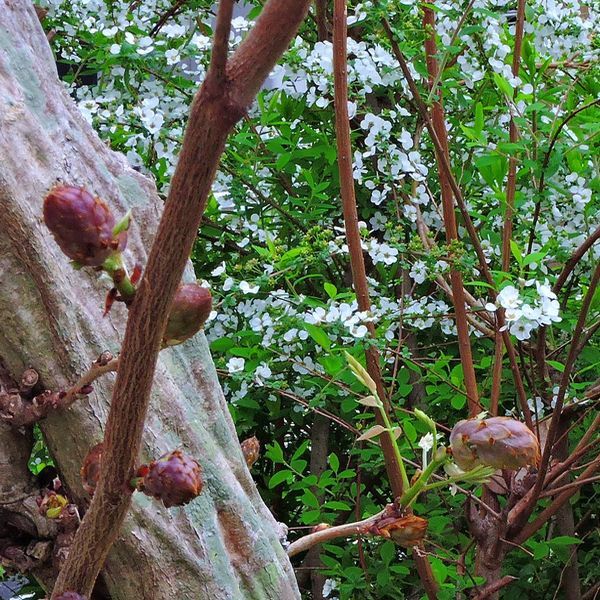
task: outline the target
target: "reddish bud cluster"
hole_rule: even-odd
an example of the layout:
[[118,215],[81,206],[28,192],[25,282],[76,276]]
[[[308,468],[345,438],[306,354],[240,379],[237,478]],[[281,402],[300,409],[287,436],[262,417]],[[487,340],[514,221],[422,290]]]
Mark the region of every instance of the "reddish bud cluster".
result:
[[538,465],[540,458],[540,447],[536,436],[526,425],[514,419],[507,417],[493,417],[488,419],[476,419],[463,420],[456,424],[450,435],[450,444],[455,462],[462,470],[469,470],[479,465],[490,466],[499,469],[517,469],[527,465]]
[[102,452],[103,454],[103,443],[101,442],[96,445],[90,450],[85,459],[80,471],[80,474],[84,490],[91,496],[93,496],[99,480],[100,475]]
[[196,283],[180,284],[176,294],[171,309],[163,338],[163,346],[170,346],[179,344],[193,336],[200,330],[208,318],[212,309],[212,297],[210,291]]
[[414,515],[406,515],[408,516],[389,517],[381,519],[371,531],[371,533],[387,538],[404,547],[409,547],[417,545],[422,541],[426,533],[428,526],[427,520]]
[[150,465],[143,465],[138,471],[139,480],[136,485],[139,490],[148,495],[162,501],[165,507],[180,506],[188,503],[199,495],[203,486],[200,466],[197,461],[185,455],[180,450],[175,450],[150,463]]
[[66,256],[81,265],[96,267],[101,266],[112,254],[125,248],[127,240],[127,232],[123,231],[115,236],[113,232],[115,225],[115,218],[105,202],[91,194],[82,187],[58,185],[51,189],[44,201],[43,213],[45,222],[59,246]]
[[241,448],[248,468],[251,468],[258,459],[260,455],[260,443],[258,439],[254,436],[245,440],[241,444]]

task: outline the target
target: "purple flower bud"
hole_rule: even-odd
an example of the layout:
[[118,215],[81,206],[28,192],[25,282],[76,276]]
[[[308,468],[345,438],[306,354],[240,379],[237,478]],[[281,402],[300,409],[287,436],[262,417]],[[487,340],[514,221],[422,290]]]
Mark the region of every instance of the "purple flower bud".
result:
[[127,235],[126,230],[114,236],[115,219],[107,205],[100,198],[95,197],[82,187],[58,185],[51,189],[44,201],[43,213],[45,223],[54,237],[56,242],[67,257],[81,265],[96,267],[101,266],[107,258],[117,251],[121,251],[126,247]]
[[173,302],[163,338],[163,346],[170,346],[179,344],[196,334],[202,327],[208,318],[212,309],[212,297],[210,291],[196,283],[181,284],[177,291]]
[[203,486],[200,466],[197,461],[185,455],[180,450],[175,450],[150,463],[139,468],[137,476],[141,478],[137,485],[138,489],[147,495],[162,501],[165,507],[180,506],[188,503],[200,494]]

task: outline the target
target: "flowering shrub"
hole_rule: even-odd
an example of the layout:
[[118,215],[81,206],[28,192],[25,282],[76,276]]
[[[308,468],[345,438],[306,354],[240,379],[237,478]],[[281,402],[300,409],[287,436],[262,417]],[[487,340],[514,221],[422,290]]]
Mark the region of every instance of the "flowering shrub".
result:
[[[446,242],[434,149],[415,108],[415,101],[379,21],[388,18],[423,97],[429,102],[423,46],[425,35],[418,3],[408,1],[349,3],[348,72],[354,179],[372,309],[360,311],[353,289],[341,211],[333,119],[333,51],[331,41],[317,40],[310,25],[302,31],[230,139],[212,193],[193,258],[197,273],[211,287],[215,306],[205,328],[240,437],[255,435],[268,450],[254,468],[259,488],[279,519],[300,527],[348,517],[354,510],[371,515],[389,496],[377,447],[355,445],[356,437],[373,424],[357,400],[359,390],[345,367],[344,348],[357,358],[372,344],[382,352],[385,382],[403,434],[398,441],[402,453],[425,466],[434,443],[431,432],[406,412],[422,404],[438,422],[451,424],[465,416],[466,395],[451,297],[447,294],[450,269],[457,269],[464,277],[474,362],[485,409],[490,408],[494,338],[500,311],[523,366],[530,403],[538,415],[551,408],[556,391],[536,379],[535,349],[543,331],[550,343],[549,381],[563,370],[571,334],[600,251],[596,242],[578,263],[566,289],[553,289],[574,251],[597,230],[599,205],[596,169],[598,122],[597,16],[581,2],[528,1],[519,76],[511,71],[515,26],[510,2],[474,0],[466,11],[454,2],[436,2],[441,89],[450,139],[450,159],[499,295],[492,297],[464,223],[459,223],[459,242]],[[174,169],[192,94],[208,69],[213,2],[194,0],[169,13],[171,2],[45,1],[57,59],[70,66],[65,80],[83,115],[113,147],[123,151],[133,166],[154,176],[163,194]],[[327,543],[321,557],[327,576],[324,597],[400,598],[418,579],[405,553],[388,541],[366,540],[359,544]],[[462,492],[452,497],[443,491],[417,498],[415,509],[428,515],[430,539],[437,544],[431,562],[443,598],[473,586],[472,554],[460,555],[467,535],[461,524]],[[521,579],[510,588],[515,597],[543,598],[558,585],[562,563],[524,561],[522,556],[509,567]],[[582,400],[582,391],[598,376],[597,339],[590,338],[566,393],[571,404]],[[508,271],[502,267],[502,236],[509,157],[517,157],[515,213]],[[327,460],[313,474],[309,455],[319,440],[310,438],[317,414],[333,419],[324,443]],[[234,19],[231,46],[237,46],[261,9],[258,1]],[[505,363],[498,414],[516,413],[516,390]],[[525,544],[539,559],[562,553],[561,548],[541,535]],[[581,544],[582,584],[593,582],[597,550]],[[600,309],[596,293],[587,319],[592,330]],[[575,510],[582,515],[591,497],[584,492]],[[511,116],[519,131],[519,141],[509,141]],[[97,83],[81,84],[82,74],[94,74]],[[591,418],[585,415],[576,427],[585,428]],[[359,550],[370,558],[359,564]]]

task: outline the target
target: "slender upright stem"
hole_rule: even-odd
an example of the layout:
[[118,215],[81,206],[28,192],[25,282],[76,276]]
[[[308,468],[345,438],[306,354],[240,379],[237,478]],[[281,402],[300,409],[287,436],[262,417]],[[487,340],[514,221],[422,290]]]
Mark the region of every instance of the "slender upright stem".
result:
[[[470,416],[475,416],[481,411],[468,328],[464,288],[461,274],[456,265],[452,264],[450,274],[450,279],[456,316],[455,320],[458,334],[458,342]],[[438,99],[432,105],[432,125],[441,146],[436,152],[443,207],[443,216],[447,240],[449,244],[458,240],[458,234],[454,204],[453,192],[446,169],[441,164],[440,153],[444,155],[445,161],[449,162],[448,140],[444,117],[444,112],[441,100],[441,93],[438,93]],[[435,36],[435,14],[431,8],[424,6],[424,18],[423,22],[427,32],[425,43],[427,68],[429,77],[429,85],[433,87],[434,81],[438,78],[437,47]]]
[[[517,156],[512,153],[509,158],[504,221],[502,235],[502,271],[509,272],[511,251],[510,244],[512,237],[515,194],[516,190]],[[497,415],[502,369],[503,352],[502,335],[498,330],[496,336],[492,388],[491,415]],[[515,40],[513,53],[512,72],[514,78],[518,76],[520,67],[525,15],[525,8],[526,0],[519,0],[517,10],[517,19],[515,29]],[[512,105],[509,129],[509,141],[515,145],[518,141],[520,136],[512,112]],[[504,317],[504,309],[500,308],[502,315]]]
[[[346,235],[350,256],[352,274],[359,310],[367,312],[370,308],[370,301],[363,255],[361,246],[353,177],[348,110],[347,71],[347,17],[345,0],[334,0],[334,15],[333,22],[335,117],[341,192]],[[388,476],[394,497],[400,497],[403,492],[403,483],[401,467],[395,454],[390,433],[384,433],[380,438]],[[379,353],[375,346],[369,346],[365,352],[368,373],[376,383],[377,391],[386,412],[390,412],[389,402],[386,395],[379,363]],[[415,560],[420,577],[429,598],[434,600],[437,596],[437,585],[427,558],[416,553]],[[374,338],[375,332],[373,324],[368,322],[369,335]],[[378,421],[385,426],[379,414]]]

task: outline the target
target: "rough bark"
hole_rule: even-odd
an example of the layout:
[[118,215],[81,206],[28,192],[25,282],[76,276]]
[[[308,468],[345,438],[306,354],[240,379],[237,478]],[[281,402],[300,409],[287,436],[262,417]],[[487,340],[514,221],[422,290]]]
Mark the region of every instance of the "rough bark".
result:
[[[123,157],[109,150],[87,124],[59,82],[51,53],[32,6],[24,0],[0,0],[0,227],[4,234],[0,238],[0,355],[14,377],[31,365],[39,371],[44,387],[55,389],[69,385],[105,349],[117,354],[125,333],[126,310],[118,305],[107,318],[101,319],[101,309],[107,286],[93,272],[73,270],[40,221],[42,198],[50,186],[58,180],[85,186],[108,201],[118,216],[132,208],[134,219],[126,255],[129,264],[144,263],[162,210],[153,182],[132,170]],[[211,598],[294,598],[298,596],[293,572],[278,539],[278,526],[260,499],[244,461],[203,334],[181,346],[161,352],[154,379],[150,411],[145,427],[140,460],[146,461],[178,446],[202,462],[206,485],[200,498],[184,508],[166,510],[146,497],[136,494],[116,544],[109,553],[103,572],[109,594],[114,599]],[[90,447],[102,439],[114,377],[109,375],[95,383],[93,393],[67,411],[52,415],[40,424],[51,452],[56,459],[70,498],[82,508],[88,503],[79,481],[79,466]],[[10,443],[3,428],[0,448]],[[194,275],[188,263],[186,279]]]

